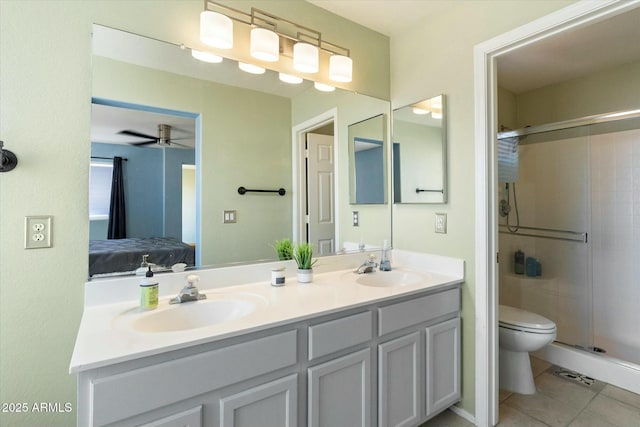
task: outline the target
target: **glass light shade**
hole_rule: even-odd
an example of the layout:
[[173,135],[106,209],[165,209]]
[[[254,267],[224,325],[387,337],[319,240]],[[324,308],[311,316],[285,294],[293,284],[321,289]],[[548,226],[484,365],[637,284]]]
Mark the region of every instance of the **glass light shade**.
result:
[[331,92],[335,91],[335,87],[326,84],[315,82],[314,81],[314,86],[317,90],[325,92]]
[[229,49],[233,47],[233,21],[228,17],[219,13],[210,11],[203,11],[200,15],[200,40],[204,43],[210,46],[222,49]]
[[303,82],[303,78],[296,76],[295,76],[288,74],[283,73],[279,73],[279,80],[280,80],[287,83],[294,84],[299,84]]
[[265,68],[252,64],[245,63],[241,62],[238,63],[240,69],[243,71],[253,74],[262,74],[266,72]]
[[412,112],[417,115],[425,115],[429,114],[429,111],[425,109],[416,107],[413,107]]
[[270,30],[262,28],[254,28],[251,30],[250,41],[250,50],[251,56],[262,61],[275,62],[279,60],[279,36],[274,32]]
[[316,73],[319,69],[319,53],[317,47],[308,43],[299,42],[294,45],[293,52],[293,67],[298,71],[306,73]]
[[332,55],[330,58],[329,74],[329,78],[334,81],[341,82],[352,82],[352,65],[353,67],[352,59],[346,56],[338,55]]
[[205,52],[197,50],[192,49],[191,52],[192,57],[201,61],[211,63],[219,63],[223,61],[223,58],[219,56],[209,52]]

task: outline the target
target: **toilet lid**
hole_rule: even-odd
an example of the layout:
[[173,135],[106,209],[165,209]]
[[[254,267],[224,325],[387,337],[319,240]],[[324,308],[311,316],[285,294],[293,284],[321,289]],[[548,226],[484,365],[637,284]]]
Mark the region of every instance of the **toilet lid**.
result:
[[511,326],[516,328],[522,328],[540,330],[553,330],[556,326],[554,322],[540,315],[528,311],[513,307],[503,305],[499,305],[499,323],[507,326]]

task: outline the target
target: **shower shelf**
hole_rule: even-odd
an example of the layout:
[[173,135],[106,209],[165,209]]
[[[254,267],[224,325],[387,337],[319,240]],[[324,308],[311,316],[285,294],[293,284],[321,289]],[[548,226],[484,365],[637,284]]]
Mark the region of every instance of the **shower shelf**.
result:
[[[577,242],[584,243],[588,243],[588,232],[580,232],[568,230],[553,229],[536,227],[514,226],[513,225],[499,224],[499,233],[538,238],[542,238],[556,240]],[[516,231],[509,230],[509,228],[516,229]]]

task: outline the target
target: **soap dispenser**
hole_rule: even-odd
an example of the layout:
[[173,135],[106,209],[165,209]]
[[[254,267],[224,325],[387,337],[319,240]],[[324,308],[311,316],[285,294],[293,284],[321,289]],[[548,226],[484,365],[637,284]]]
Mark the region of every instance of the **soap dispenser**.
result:
[[391,271],[392,269],[390,262],[389,255],[389,253],[388,240],[384,240],[383,244],[382,255],[379,267],[379,270],[384,271]]
[[148,266],[148,270],[145,275],[145,277],[140,283],[140,308],[143,310],[152,310],[158,307],[158,281],[153,278],[154,275],[151,269],[151,266]]
[[146,255],[142,255],[142,261],[139,268],[136,269],[135,274],[139,276],[144,276],[147,272],[148,268],[151,264],[148,261],[149,254],[144,254]]

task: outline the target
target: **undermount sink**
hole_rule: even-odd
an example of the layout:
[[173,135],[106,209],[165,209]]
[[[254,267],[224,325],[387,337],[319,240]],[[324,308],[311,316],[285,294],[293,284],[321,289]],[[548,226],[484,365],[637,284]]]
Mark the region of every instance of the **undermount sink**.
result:
[[195,329],[237,320],[252,313],[258,308],[266,303],[256,296],[246,295],[228,295],[220,296],[209,294],[208,299],[173,305],[161,302],[158,309],[148,312],[141,312],[136,308],[123,313],[116,322],[119,326],[139,332],[151,333],[164,332],[174,332]]
[[389,287],[413,285],[417,284],[423,281],[424,277],[418,273],[399,270],[394,270],[390,271],[377,271],[373,273],[368,273],[358,276],[355,282],[361,285],[375,287]]

